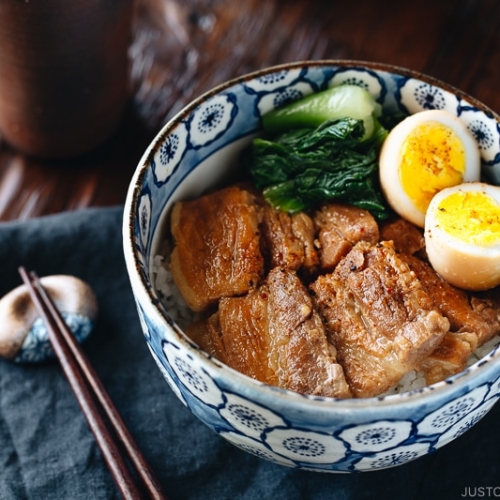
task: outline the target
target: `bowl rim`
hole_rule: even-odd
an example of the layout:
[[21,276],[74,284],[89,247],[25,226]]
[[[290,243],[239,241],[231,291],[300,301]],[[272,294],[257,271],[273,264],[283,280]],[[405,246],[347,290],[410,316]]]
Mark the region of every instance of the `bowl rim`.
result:
[[305,395],[266,384],[243,374],[214,358],[198,347],[168,315],[153,292],[145,281],[136,257],[137,250],[134,241],[135,218],[133,208],[138,206],[142,183],[151,159],[164,140],[175,126],[206,100],[231,87],[271,73],[307,67],[344,67],[363,68],[390,73],[409,78],[417,79],[451,93],[467,101],[500,124],[500,116],[479,100],[451,85],[425,73],[392,64],[350,59],[320,59],[316,60],[303,60],[279,64],[256,70],[228,80],[213,87],[192,100],[165,123],[150,142],[138,163],[129,184],[123,212],[122,232],[125,261],[131,284],[135,283],[134,295],[138,294],[146,300],[150,308],[168,329],[175,333],[176,338],[189,353],[203,360],[204,368],[211,374],[222,371],[231,373],[231,377],[252,391],[265,391],[270,397],[284,399],[286,403],[303,402],[325,409],[333,409],[341,411],[364,411],[368,407],[372,410],[411,404],[419,405],[423,397],[428,402],[448,394],[462,395],[474,388],[477,380],[489,381],[488,374],[500,365],[500,344],[466,369],[439,382],[406,392],[366,398],[352,398],[344,399]]

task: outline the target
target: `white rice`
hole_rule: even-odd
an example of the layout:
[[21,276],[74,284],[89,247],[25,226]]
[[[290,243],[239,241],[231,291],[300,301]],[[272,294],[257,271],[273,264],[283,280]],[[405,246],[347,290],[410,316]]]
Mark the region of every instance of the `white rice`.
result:
[[[163,255],[156,255],[153,260],[152,273],[153,285],[159,295],[161,301],[171,317],[181,328],[185,328],[195,321],[197,317],[187,306],[179,292],[173,280],[169,265],[164,256],[170,254],[170,250],[167,244],[161,251],[164,251]],[[421,389],[426,386],[425,373],[420,371],[413,370],[405,375],[396,386],[385,392],[382,396],[401,393]],[[500,344],[500,334],[478,348],[472,353],[467,361],[466,367],[471,366],[489,353]]]
[[[184,329],[195,321],[195,314],[189,308],[180,294],[173,280],[169,265],[164,256],[162,255],[156,255],[153,260],[152,271],[152,283],[159,296],[162,303],[172,319],[182,328]],[[168,256],[170,252],[163,254]]]

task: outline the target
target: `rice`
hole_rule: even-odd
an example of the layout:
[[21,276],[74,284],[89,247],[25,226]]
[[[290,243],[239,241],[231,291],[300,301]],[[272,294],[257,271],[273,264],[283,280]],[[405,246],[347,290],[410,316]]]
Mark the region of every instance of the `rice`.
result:
[[481,359],[492,351],[496,347],[500,344],[500,335],[497,335],[489,341],[477,348],[475,352],[471,354],[467,362],[467,367],[472,365]]
[[[184,329],[196,320],[197,315],[190,310],[184,301],[177,288],[173,280],[169,265],[164,255],[170,255],[170,248],[167,242],[161,251],[164,251],[163,255],[156,255],[153,260],[152,271],[152,277],[153,285],[157,292],[163,305],[168,312],[170,316],[180,327]],[[421,389],[427,385],[424,372],[413,370],[403,376],[397,385],[382,394],[384,396],[412,391]],[[476,351],[470,355],[465,366],[467,367],[471,366],[489,353],[500,344],[500,335],[497,336],[476,349]]]
[[156,255],[153,260],[152,269],[152,283],[154,288],[158,294],[163,305],[168,312],[170,316],[181,328],[185,328],[195,321],[196,317],[194,313],[189,308],[180,294],[173,280],[169,265],[164,256],[170,254],[167,247],[165,255]]
[[398,394],[402,393],[421,389],[427,385],[424,372],[413,370],[404,375],[397,385],[380,395],[385,396],[394,394]]

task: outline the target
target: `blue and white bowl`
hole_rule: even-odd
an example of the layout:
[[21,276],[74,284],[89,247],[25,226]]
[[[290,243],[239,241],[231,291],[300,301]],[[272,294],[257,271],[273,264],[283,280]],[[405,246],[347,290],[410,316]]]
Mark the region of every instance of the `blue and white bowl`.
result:
[[350,82],[367,88],[385,109],[412,113],[426,109],[446,109],[463,120],[478,142],[481,152],[484,173],[491,182],[500,184],[500,118],[481,103],[446,84],[416,72],[386,65],[352,61],[316,61],[292,63],[259,71],[225,83],[196,99],[165,125],[144,154],[131,182],[125,207],[123,232],[126,263],[146,342],[164,377],[177,396],[202,422],[233,444],[251,453],[285,466],[326,472],[354,472],[386,468],[402,464],[433,451],[451,441],[472,427],[500,398],[500,347],[493,342],[489,353],[463,372],[442,382],[410,392],[375,398],[344,400],[305,396],[262,384],[231,369],[199,349],[183,332],[177,321],[177,313],[160,296],[154,285],[155,256],[159,251],[171,207],[175,201],[194,197],[217,185],[234,171],[240,151],[260,132],[260,115],[287,102],[334,85]]

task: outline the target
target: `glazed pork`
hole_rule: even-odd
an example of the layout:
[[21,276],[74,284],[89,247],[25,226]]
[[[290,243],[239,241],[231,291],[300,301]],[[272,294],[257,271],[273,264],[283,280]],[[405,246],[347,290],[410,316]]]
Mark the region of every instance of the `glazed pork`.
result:
[[263,201],[262,207],[261,226],[261,247],[269,270],[275,267],[283,267],[296,271],[302,268],[308,275],[316,272],[319,260],[314,244],[315,234],[315,226],[308,214],[300,213],[292,215],[276,209]]
[[429,385],[443,380],[448,377],[458,373],[465,369],[468,358],[477,346],[477,337],[475,333],[464,332],[460,333],[452,332],[447,332],[443,339],[436,349],[426,358],[425,358],[417,369],[425,374],[426,384]]
[[392,241],[397,252],[412,255],[423,253],[425,253],[425,240],[423,234],[419,228],[407,221],[401,218],[398,218],[382,224],[380,230],[380,241]]
[[352,397],[341,366],[336,361],[334,347],[328,344],[323,323],[314,308],[310,296],[295,272],[282,268],[273,268],[260,288],[241,297],[225,298],[220,300],[218,312],[202,324],[198,324],[194,333],[201,347],[236,370],[261,381],[282,388],[306,394],[343,398]]
[[260,194],[247,187],[233,186],[174,206],[171,218],[171,230],[175,244],[170,263],[174,281],[189,307],[204,316],[187,330],[190,337],[209,354],[244,374],[268,384],[301,393],[342,398],[377,396],[392,388],[411,370],[424,372],[428,385],[462,371],[474,350],[500,333],[500,299],[496,291],[472,295],[443,281],[427,262],[422,231],[403,219],[394,219],[379,226],[369,212],[339,203],[329,203],[310,213],[287,214],[270,207]]
[[275,372],[269,365],[270,344],[269,333],[268,304],[267,285],[263,284],[262,286],[241,297],[225,298],[221,299],[217,313],[219,328],[219,334],[223,340],[225,351],[224,359],[226,364],[251,377],[271,385],[278,385],[278,379]]
[[259,288],[251,290],[245,295],[239,297],[223,298],[219,300],[219,309],[209,317],[198,321],[186,328],[188,335],[204,350],[212,356],[238,371],[262,382],[272,385],[278,385],[278,378],[275,372],[269,367],[270,343],[268,331],[268,293],[266,284],[262,284]]
[[500,316],[498,308],[488,299],[473,296],[449,284],[436,273],[429,264],[413,256],[401,255],[420,280],[423,288],[430,296],[442,313],[450,322],[450,331],[455,332],[467,332],[475,334],[477,338],[476,344],[472,350],[488,341],[500,332]]
[[174,281],[189,307],[196,312],[202,311],[213,305],[222,297],[243,294],[258,285],[264,273],[264,260],[260,250],[259,221],[259,208],[253,195],[247,191],[236,187],[230,187],[201,197],[196,200],[176,203],[173,208],[171,218],[171,231],[175,244],[171,257],[170,265]]
[[311,285],[315,303],[327,327],[329,341],[336,346],[340,363],[344,368],[347,380],[355,397],[369,397],[381,394],[396,384],[408,372],[419,367],[423,361],[436,349],[449,329],[449,321],[438,311],[429,295],[424,291],[419,281],[405,262],[398,257],[391,242],[382,242],[376,245],[360,241],[337,266],[333,273],[321,276]]
[[295,236],[301,241],[304,251],[304,255],[302,269],[303,273],[310,276],[317,273],[319,264],[319,257],[316,249],[315,240],[316,229],[313,220],[306,213],[301,212],[292,215],[292,229]]
[[314,308],[312,301],[304,286],[295,274],[280,268],[275,268],[269,274],[267,280],[269,287],[269,330],[271,345],[271,366],[278,375],[279,386],[304,394],[308,394],[343,398],[351,396],[351,392],[346,382],[343,370],[336,360],[336,350],[328,344],[323,323],[319,315]]
[[416,274],[422,285],[440,311],[450,321],[450,331],[437,348],[422,364],[420,368],[426,375],[426,383],[431,384],[460,372],[466,367],[467,359],[476,348],[500,333],[500,316],[497,304],[488,298],[471,295],[449,284],[436,273],[428,263],[412,255],[400,254],[401,258],[407,262],[411,270]]
[[330,203],[322,206],[313,216],[314,223],[318,231],[317,237],[320,257],[321,268],[323,272],[331,272],[340,261],[352,248],[358,241],[366,241],[375,245],[379,240],[379,229],[376,221],[368,211],[352,206],[335,203]]

